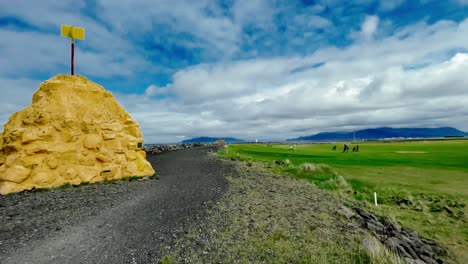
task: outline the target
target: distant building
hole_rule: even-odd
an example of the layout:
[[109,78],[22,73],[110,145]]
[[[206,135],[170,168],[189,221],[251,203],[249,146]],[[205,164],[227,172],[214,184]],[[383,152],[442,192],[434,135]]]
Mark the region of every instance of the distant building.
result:
[[220,145],[224,145],[225,143],[224,139],[220,138],[216,140],[216,144]]

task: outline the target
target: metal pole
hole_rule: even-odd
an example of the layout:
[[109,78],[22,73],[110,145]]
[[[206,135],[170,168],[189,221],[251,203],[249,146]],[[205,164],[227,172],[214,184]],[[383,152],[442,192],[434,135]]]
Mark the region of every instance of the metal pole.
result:
[[72,37],[71,50],[71,75],[74,75],[74,40]]

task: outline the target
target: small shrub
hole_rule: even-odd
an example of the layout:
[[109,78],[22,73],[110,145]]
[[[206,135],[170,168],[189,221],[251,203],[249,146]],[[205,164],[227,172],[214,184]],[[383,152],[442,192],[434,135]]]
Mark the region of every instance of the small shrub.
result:
[[318,169],[316,165],[311,163],[304,163],[300,165],[300,167],[302,171],[313,172],[317,171],[317,169]]
[[330,190],[334,190],[338,189],[338,186],[335,180],[331,178],[317,185],[323,189]]
[[346,181],[343,176],[339,175],[336,179],[338,186],[342,188],[346,188],[349,187],[348,183]]
[[443,208],[440,204],[432,203],[433,204],[429,204],[429,211],[432,212],[440,212],[444,209]]
[[163,264],[171,264],[175,263],[174,260],[175,259],[171,256],[167,256],[167,255],[162,258],[160,263]]
[[366,249],[367,254],[369,258],[369,262],[365,262],[367,263],[378,264],[403,264],[405,263],[399,256],[392,252],[380,243],[377,242],[377,243],[372,246],[368,246]]

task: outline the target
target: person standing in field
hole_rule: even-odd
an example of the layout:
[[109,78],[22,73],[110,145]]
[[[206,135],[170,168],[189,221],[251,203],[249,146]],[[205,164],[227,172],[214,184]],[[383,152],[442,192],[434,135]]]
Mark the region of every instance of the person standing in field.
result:
[[346,144],[344,144],[343,154],[344,153],[349,151],[349,146]]
[[332,150],[332,151],[336,151],[336,147],[337,149],[336,145],[335,145]]

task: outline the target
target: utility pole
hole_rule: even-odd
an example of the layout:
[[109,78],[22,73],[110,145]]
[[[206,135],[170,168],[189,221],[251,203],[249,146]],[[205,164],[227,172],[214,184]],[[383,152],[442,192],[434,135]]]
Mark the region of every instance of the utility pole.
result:
[[84,28],[76,27],[70,25],[66,25],[62,24],[61,27],[61,34],[63,37],[67,37],[71,38],[71,75],[74,75],[74,49],[75,39],[77,39],[84,40],[85,36],[85,32]]

